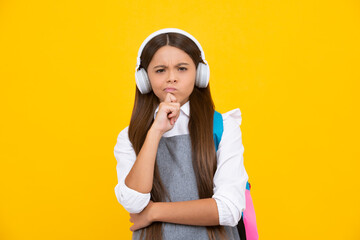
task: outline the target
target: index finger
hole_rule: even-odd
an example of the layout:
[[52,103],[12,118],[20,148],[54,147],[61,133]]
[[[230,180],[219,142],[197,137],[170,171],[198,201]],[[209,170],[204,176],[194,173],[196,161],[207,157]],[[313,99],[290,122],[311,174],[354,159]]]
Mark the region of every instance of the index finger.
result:
[[168,103],[172,102],[176,102],[177,101],[176,97],[172,94],[171,93],[167,93],[166,97],[165,98],[164,102],[168,102]]

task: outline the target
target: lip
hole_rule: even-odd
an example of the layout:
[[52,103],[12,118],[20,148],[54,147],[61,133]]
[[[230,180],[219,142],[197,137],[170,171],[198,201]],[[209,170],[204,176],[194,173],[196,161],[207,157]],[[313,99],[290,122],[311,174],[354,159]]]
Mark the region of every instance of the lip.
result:
[[164,91],[167,92],[173,92],[177,90],[176,88],[165,88]]

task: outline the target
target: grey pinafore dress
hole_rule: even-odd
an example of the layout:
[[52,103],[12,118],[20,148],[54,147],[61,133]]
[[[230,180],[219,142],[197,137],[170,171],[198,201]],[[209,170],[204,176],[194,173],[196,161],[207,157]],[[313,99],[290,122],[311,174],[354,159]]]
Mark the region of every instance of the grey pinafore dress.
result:
[[[161,179],[170,196],[172,202],[194,200],[199,199],[195,174],[192,164],[191,141],[189,133],[184,135],[178,135],[170,137],[162,137],[159,143],[157,154],[157,162]],[[175,224],[169,223],[163,223],[163,240],[207,240],[209,239],[207,234],[206,227]],[[237,228],[235,227],[225,226],[227,234],[229,240],[240,240]],[[135,240],[140,240],[141,229],[133,232],[132,239]]]

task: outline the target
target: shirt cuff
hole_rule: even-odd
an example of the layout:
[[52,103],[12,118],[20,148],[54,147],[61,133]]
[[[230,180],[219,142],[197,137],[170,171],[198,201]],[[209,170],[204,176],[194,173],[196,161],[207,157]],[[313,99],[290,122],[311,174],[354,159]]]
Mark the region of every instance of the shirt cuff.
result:
[[121,205],[130,213],[140,213],[148,204],[150,200],[150,193],[141,193],[126,186],[125,182],[124,181],[122,182],[117,184],[115,188],[115,193],[118,200]]
[[[240,214],[234,214],[230,209],[227,204],[233,204],[231,203],[224,203],[225,199],[214,198],[217,204],[219,215],[219,225],[225,226],[229,226],[233,227],[237,225],[240,220],[241,216],[241,212]],[[237,212],[236,209],[234,209],[232,210]]]

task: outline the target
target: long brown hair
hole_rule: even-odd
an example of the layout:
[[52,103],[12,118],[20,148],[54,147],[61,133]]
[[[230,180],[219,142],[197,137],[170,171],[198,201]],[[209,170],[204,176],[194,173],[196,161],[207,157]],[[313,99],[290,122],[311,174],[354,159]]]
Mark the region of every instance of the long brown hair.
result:
[[[216,154],[213,137],[213,124],[214,106],[209,85],[205,88],[201,88],[195,87],[189,98],[190,104],[190,117],[188,125],[191,140],[194,172],[196,176],[199,198],[211,198],[213,194],[213,177],[217,168]],[[137,155],[138,155],[145,140],[147,133],[151,126],[154,120],[154,112],[159,103],[159,100],[153,91],[142,95],[136,86],[135,101],[128,132],[129,138]],[[138,67],[147,70],[149,64],[153,56],[158,49],[166,45],[176,47],[186,52],[192,59],[197,67],[198,63],[203,61],[201,58],[201,52],[195,43],[187,37],[178,33],[163,33],[150,40],[144,48],[141,57],[141,65]],[[155,162],[153,186],[151,192],[151,200],[155,202],[165,201],[165,198],[168,196],[160,178],[156,161]],[[145,240],[162,239],[162,222],[155,222],[142,230],[140,240],[145,235]],[[225,239],[225,229],[221,226],[207,226],[207,232],[210,240],[215,239],[217,232],[221,239]]]

